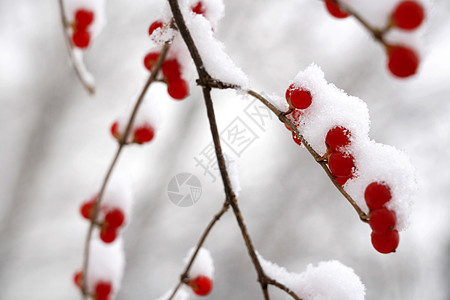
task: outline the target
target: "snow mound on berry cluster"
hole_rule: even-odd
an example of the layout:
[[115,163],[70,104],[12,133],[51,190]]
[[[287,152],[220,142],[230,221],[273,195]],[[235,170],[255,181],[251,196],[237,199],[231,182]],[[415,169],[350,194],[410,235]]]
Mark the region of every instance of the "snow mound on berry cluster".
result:
[[392,199],[388,202],[387,207],[395,212],[397,217],[396,229],[400,231],[407,227],[412,203],[412,196],[416,190],[415,172],[407,156],[402,152],[393,147],[377,143],[369,138],[370,120],[367,105],[357,97],[347,95],[344,91],[325,80],[324,74],[319,67],[313,64],[304,71],[299,72],[292,83],[299,87],[308,89],[312,96],[312,103],[303,113],[300,119],[299,132],[320,155],[327,153],[325,138],[329,130],[336,126],[342,126],[350,131],[350,144],[345,150],[353,155],[356,168],[356,177],[347,181],[344,187],[361,208],[368,212],[364,197],[364,192],[367,185],[374,181],[385,182],[392,190]]
[[306,271],[300,274],[287,271],[286,269],[266,260],[259,255],[258,256],[262,267],[266,275],[285,285],[303,300],[360,300],[365,299],[365,287],[359,278],[352,269],[335,260],[324,262],[320,262],[318,266],[308,265]]
[[89,31],[91,34],[92,39],[98,36],[106,24],[106,0],[64,0],[65,16],[70,23],[74,21],[76,11],[80,9],[85,9],[93,11],[94,15],[94,19],[92,23],[89,27]]
[[[179,289],[175,295],[172,299],[175,300],[188,300],[189,298],[189,293],[182,289]],[[174,290],[170,290],[167,292],[162,296],[157,299],[158,300],[168,300],[171,295],[172,295],[173,291]]]
[[106,186],[101,205],[102,208],[99,213],[99,219],[103,220],[106,213],[110,210],[115,208],[119,208],[124,214],[125,218],[125,222],[128,223],[131,217],[131,213],[134,196],[131,179],[129,175],[125,173],[121,173],[115,172],[111,177],[109,181]]
[[96,284],[101,281],[104,282],[111,282],[113,289],[113,293],[118,292],[120,285],[122,279],[125,265],[125,261],[123,247],[123,242],[121,238],[117,238],[115,242],[107,244],[93,237],[99,235],[98,233],[94,233],[90,247],[90,261],[87,272],[87,287],[89,292],[93,293],[95,289]]
[[[211,255],[210,251],[202,247],[200,248],[196,257],[189,271],[188,276],[191,278],[195,278],[199,276],[206,276],[212,280],[213,278],[214,268],[213,259]],[[188,253],[184,259],[184,264],[188,264],[194,253],[195,248],[191,248]]]
[[[133,139],[133,133],[135,128],[141,127],[147,124],[151,126],[156,132],[160,124],[161,120],[161,113],[158,99],[160,98],[161,92],[161,85],[156,84],[152,84],[147,91],[136,115],[131,129],[128,137],[126,142],[131,142]],[[120,135],[124,134],[131,114],[134,108],[136,99],[138,95],[134,95],[134,96],[130,98],[130,101],[126,110],[124,110],[117,120],[118,122],[118,132]]]

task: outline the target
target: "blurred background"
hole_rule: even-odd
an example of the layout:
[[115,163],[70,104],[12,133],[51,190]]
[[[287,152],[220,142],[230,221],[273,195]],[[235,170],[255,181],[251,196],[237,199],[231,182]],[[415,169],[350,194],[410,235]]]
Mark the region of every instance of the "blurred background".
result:
[[[397,80],[386,72],[384,51],[354,19],[336,20],[329,16],[321,1],[294,0],[262,1],[227,1],[225,14],[216,35],[225,45],[229,54],[248,76],[254,89],[283,96],[289,80],[313,62],[322,67],[327,80],[367,103],[371,117],[371,138],[402,149],[409,155],[416,169],[419,186],[409,228],[403,232],[397,254],[381,255],[371,247],[369,226],[360,222],[354,210],[338,192],[309,154],[292,142],[290,133],[275,119],[266,118],[263,127],[254,123],[247,113],[253,101],[229,91],[213,91],[220,132],[238,117],[255,133],[252,142],[240,155],[241,208],[256,248],[265,258],[296,272],[302,272],[308,264],[335,259],[354,269],[367,288],[366,299],[450,299],[450,246],[448,150],[450,146],[450,3],[446,0],[435,0],[423,44],[425,52],[418,75],[408,80]],[[141,62],[150,45],[147,35],[148,25],[156,19],[164,1],[108,1],[107,6],[108,24],[85,56],[87,65],[96,78],[97,92],[92,98],[83,89],[70,66],[63,37],[57,1],[2,0],[0,4],[0,141],[0,299],[80,299],[79,293],[72,282],[73,273],[80,268],[87,224],[79,214],[80,204],[91,197],[99,187],[116,149],[116,144],[109,132],[110,125],[125,109],[142,87],[148,75]],[[212,140],[199,88],[191,84],[191,97],[179,103],[169,99],[163,87],[155,87],[163,120],[154,141],[148,145],[126,147],[116,170],[131,173],[136,198],[131,222],[124,234],[127,265],[117,299],[155,299],[176,285],[183,266],[182,259],[197,240],[214,213],[220,209],[224,199],[221,182],[204,172],[195,161]],[[229,212],[215,227],[205,245],[214,255],[216,271],[212,299],[260,299],[262,294],[233,214]],[[193,174],[201,181],[202,193],[198,203],[189,207],[178,207],[168,199],[168,182],[181,171]],[[272,299],[286,299],[285,295],[271,287]]]

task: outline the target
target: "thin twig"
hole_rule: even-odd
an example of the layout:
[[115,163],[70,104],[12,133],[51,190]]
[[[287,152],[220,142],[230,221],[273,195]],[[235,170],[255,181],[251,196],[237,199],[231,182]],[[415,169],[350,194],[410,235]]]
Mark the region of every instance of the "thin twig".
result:
[[302,299],[298,297],[295,293],[283,284],[271,278],[267,277],[266,280],[267,284],[275,286],[284,291],[292,297],[293,299],[298,300],[302,300]]
[[193,254],[180,277],[180,281],[179,282],[168,299],[168,300],[172,300],[183,283],[187,284],[189,279],[188,275],[193,263],[197,256],[200,249],[203,245],[206,239],[214,226],[220,219],[229,209],[229,202],[225,201],[220,211],[214,215],[214,216],[211,220],[208,225],[203,232],[196,246]]
[[[244,221],[238,205],[237,200],[231,185],[222,151],[219,134],[217,127],[215,115],[210,92],[212,88],[204,86],[202,88],[209,122],[218,163],[225,191],[227,201],[231,206],[239,226],[253,264],[258,275],[258,280],[261,286],[264,299],[270,299],[268,292],[267,285],[264,272],[257,257],[253,244],[249,235]],[[205,69],[202,59],[190,33],[186,25],[177,0],[168,0],[170,5],[173,16],[180,33],[185,43],[188,48],[196,66],[200,82],[204,83],[211,77]]]
[[133,123],[140,106],[149,87],[156,79],[159,73],[160,69],[169,49],[170,44],[166,43],[163,48],[159,57],[156,63],[152,68],[152,72],[145,84],[138,97],[128,121],[125,132],[118,141],[118,148],[111,163],[105,176],[90,217],[90,224],[87,235],[84,249],[82,275],[83,273],[82,279],[81,290],[86,300],[88,296],[87,283],[87,272],[89,264],[90,252],[90,245],[92,238],[93,231],[96,225],[100,206],[107,185],[121,153],[124,147],[128,145],[127,138],[130,133]]
[[65,13],[64,3],[63,0],[59,0],[59,5],[61,21],[64,32],[64,37],[68,52],[74,70],[81,83],[88,93],[92,95],[95,93],[95,87],[88,79],[83,76],[83,72],[81,70],[84,68],[79,64],[79,60],[75,57],[73,44],[70,38],[70,27],[71,25],[67,19]]

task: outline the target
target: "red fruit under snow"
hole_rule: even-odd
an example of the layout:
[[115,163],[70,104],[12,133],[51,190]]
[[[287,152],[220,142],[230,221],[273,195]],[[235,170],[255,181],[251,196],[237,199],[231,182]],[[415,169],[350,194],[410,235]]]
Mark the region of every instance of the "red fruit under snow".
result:
[[415,74],[419,65],[419,59],[416,53],[412,49],[402,46],[388,46],[388,67],[391,73],[399,78],[403,78],[411,76]]
[[76,47],[83,49],[87,48],[89,44],[90,40],[90,35],[87,31],[83,30],[76,30],[78,31],[74,31],[72,38],[73,45]]
[[353,173],[355,168],[354,159],[351,155],[340,152],[334,152],[329,156],[328,163],[329,167],[332,174],[339,177],[345,177],[349,176]]
[[149,142],[153,139],[155,133],[154,128],[147,124],[144,125],[140,127],[137,127],[134,131],[134,137],[133,141],[136,143],[141,144]]
[[372,210],[380,208],[392,198],[391,194],[390,189],[388,185],[382,182],[372,182],[366,187],[365,191],[364,196],[366,203],[370,210]]
[[152,68],[156,63],[159,57],[160,53],[156,52],[149,52],[144,58],[144,65],[150,72],[152,69]]
[[392,15],[392,19],[393,25],[399,28],[407,30],[411,30],[415,29],[421,25],[424,19],[425,15],[424,10],[421,4],[415,1],[401,1],[397,6],[394,11]]
[[344,11],[335,3],[331,0],[325,0],[325,4],[328,11],[331,15],[337,18],[341,18],[339,19],[345,18],[349,16],[349,14]]
[[81,288],[82,281],[83,275],[82,271],[77,271],[74,275],[73,279],[76,286],[80,288]]
[[399,235],[397,230],[392,230],[387,233],[381,234],[373,232],[372,231],[371,237],[371,241],[374,248],[379,252],[385,254],[387,254],[395,251],[399,244]]
[[112,125],[110,130],[112,135],[117,139],[119,138],[119,136],[118,129],[119,125],[117,121],[112,124],[114,125]]
[[350,132],[345,128],[341,126],[336,126],[331,129],[328,132],[325,139],[325,142],[332,151],[335,151],[342,147],[344,147],[350,144]]
[[94,207],[95,203],[95,197],[94,199],[86,202],[82,204],[81,209],[80,207],[80,212],[81,214],[84,218],[89,220],[91,217],[91,215],[93,212]]
[[288,102],[295,108],[300,109],[304,109],[308,108],[311,104],[312,102],[312,98],[311,94],[309,90],[297,87],[293,84],[292,83],[286,91],[286,95],[285,95]]
[[153,22],[149,27],[149,31],[148,29],[149,35],[152,35],[155,30],[159,28],[162,28],[164,24],[160,21],[157,21]]
[[116,239],[117,235],[117,228],[110,227],[107,223],[104,223],[102,226],[100,234],[100,239],[105,243],[111,243]]
[[180,65],[176,59],[169,59],[164,61],[162,66],[161,69],[164,75],[167,79],[169,81],[179,79],[181,78],[181,69]]
[[101,281],[97,283],[95,287],[95,292],[96,300],[105,300],[109,299],[109,297],[112,291],[112,286],[110,282],[102,281]]
[[394,228],[396,224],[396,216],[394,212],[385,208],[380,208],[372,211],[371,210],[369,224],[373,231],[373,232],[378,233],[386,233],[394,229]]
[[213,284],[211,279],[205,276],[200,276],[190,281],[189,284],[193,290],[194,293],[201,296],[205,296],[209,294],[211,292]]
[[335,179],[341,187],[342,186],[348,181],[348,180],[353,178],[353,175],[349,175],[351,176],[339,177],[335,177]]
[[177,78],[179,79],[169,80],[168,83],[168,93],[172,98],[177,100],[181,100],[187,97],[189,92],[189,88],[187,83],[186,82],[186,81],[181,78]]
[[107,222],[109,226],[109,227],[116,228],[122,226],[125,220],[125,217],[123,213],[120,209],[114,209],[110,211],[105,215],[105,222]]
[[203,6],[203,4],[200,0],[196,5],[192,7],[192,12],[196,13],[197,14],[201,14],[203,15],[206,11]]
[[75,15],[75,19],[76,23],[75,28],[77,30],[83,30],[85,31],[88,26],[92,23],[94,19],[94,15],[93,11],[85,9],[80,9],[76,11]]
[[293,132],[292,131],[292,136],[295,143],[299,145],[301,145],[301,141],[299,137]]

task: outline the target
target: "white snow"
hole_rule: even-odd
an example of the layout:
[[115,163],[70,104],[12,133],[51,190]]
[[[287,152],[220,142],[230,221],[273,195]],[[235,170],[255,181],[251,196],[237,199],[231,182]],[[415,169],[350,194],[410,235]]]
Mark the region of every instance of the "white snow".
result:
[[[182,288],[180,288],[172,299],[175,300],[188,300],[189,298],[189,293],[187,292]],[[173,292],[173,290],[170,290],[156,300],[166,300],[170,297]]]
[[123,247],[123,240],[119,237],[112,243],[106,244],[96,238],[99,234],[97,228],[94,232],[90,247],[90,259],[88,268],[87,285],[88,291],[93,292],[97,283],[100,281],[112,282],[113,293],[118,292],[120,285],[122,279],[125,265],[125,261]]
[[240,174],[238,158],[230,152],[224,152],[224,157],[230,181],[231,181],[231,185],[236,196],[237,197],[238,197],[241,190],[240,178]]
[[[213,280],[214,268],[213,259],[211,255],[210,251],[202,247],[200,248],[198,253],[188,273],[189,278],[195,278],[199,276],[205,276]],[[194,254],[195,248],[191,248],[188,253],[184,259],[184,264],[188,264],[193,254]]]

